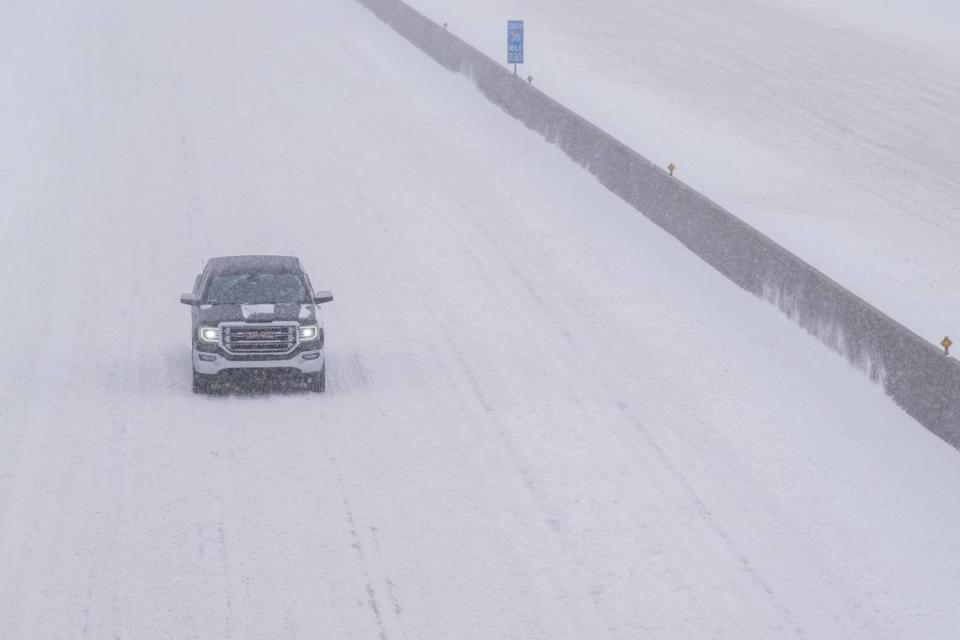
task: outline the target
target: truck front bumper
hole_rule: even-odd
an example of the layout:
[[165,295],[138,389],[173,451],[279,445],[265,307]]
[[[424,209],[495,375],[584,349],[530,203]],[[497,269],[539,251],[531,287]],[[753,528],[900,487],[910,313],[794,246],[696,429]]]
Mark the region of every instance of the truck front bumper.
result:
[[286,359],[278,360],[230,360],[217,353],[204,352],[193,349],[193,368],[196,373],[207,375],[216,375],[223,371],[234,370],[275,369],[295,370],[302,374],[320,373],[323,369],[325,360],[323,350],[304,351]]

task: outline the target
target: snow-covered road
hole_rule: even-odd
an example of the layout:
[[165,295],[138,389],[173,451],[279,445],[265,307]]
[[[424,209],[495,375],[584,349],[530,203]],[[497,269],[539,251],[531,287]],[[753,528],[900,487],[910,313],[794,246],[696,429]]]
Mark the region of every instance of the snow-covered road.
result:
[[409,0],[411,4],[499,61],[505,62],[506,19],[526,19],[526,63],[520,72],[532,75],[537,86],[663,167],[673,162],[678,176],[934,344],[960,331],[960,303],[956,283],[960,265],[960,41],[956,36],[960,6],[955,0],[671,0]]
[[[510,638],[950,638],[960,625],[960,515],[958,454],[901,413],[878,388],[767,305],[734,287],[543,142],[483,100],[466,79],[445,72],[350,0],[273,4],[173,1],[149,7],[104,0],[96,3],[40,2],[0,11],[0,226],[2,332],[8,344],[0,364],[0,639]],[[248,252],[291,253],[302,257],[316,285],[336,291],[327,312],[329,393],[197,398],[189,391],[188,310],[176,302],[207,256]]]

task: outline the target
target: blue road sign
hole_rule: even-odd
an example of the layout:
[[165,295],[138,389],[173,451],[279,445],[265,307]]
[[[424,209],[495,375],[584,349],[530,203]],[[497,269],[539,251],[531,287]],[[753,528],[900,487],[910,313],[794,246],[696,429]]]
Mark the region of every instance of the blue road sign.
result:
[[524,61],[524,21],[508,21],[508,64],[522,64]]

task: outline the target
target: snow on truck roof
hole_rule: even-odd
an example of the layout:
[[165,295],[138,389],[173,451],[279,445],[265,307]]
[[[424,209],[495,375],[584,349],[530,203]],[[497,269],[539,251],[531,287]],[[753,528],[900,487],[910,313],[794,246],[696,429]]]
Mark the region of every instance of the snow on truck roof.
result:
[[240,256],[228,256],[212,258],[207,262],[207,270],[214,273],[272,272],[277,273],[298,273],[302,271],[299,259],[291,256],[259,255],[242,255]]

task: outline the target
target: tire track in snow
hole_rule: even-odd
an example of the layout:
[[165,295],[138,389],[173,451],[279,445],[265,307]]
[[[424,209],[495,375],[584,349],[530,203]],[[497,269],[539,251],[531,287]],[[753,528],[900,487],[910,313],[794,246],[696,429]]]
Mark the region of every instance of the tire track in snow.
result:
[[[555,545],[562,555],[568,555],[569,551],[563,540],[557,519],[546,495],[517,450],[505,426],[496,416],[493,406],[473,372],[469,362],[445,331],[446,346],[457,364],[457,376],[464,380],[471,392],[470,396],[461,398],[466,416],[475,413],[468,408],[471,399],[480,406],[486,421],[494,430],[501,447],[500,455],[505,457],[533,506],[533,510],[551,533]],[[612,638],[616,635],[616,628],[594,604],[591,613],[579,612],[580,607],[576,598],[560,585],[575,583],[565,577],[558,577],[551,581],[565,607],[573,617],[577,627],[588,637],[602,637],[599,627],[603,627]],[[476,420],[470,419],[470,423],[476,431],[478,440],[483,440],[482,427]]]
[[[339,489],[341,493],[345,519],[352,541],[351,545],[356,553],[363,569],[367,599],[366,605],[376,623],[381,640],[388,640],[392,638],[406,638],[400,617],[401,610],[395,596],[395,585],[384,573],[384,567],[380,553],[376,527],[371,526],[366,532],[358,526],[353,505],[348,494],[341,469],[336,456],[330,455],[329,460],[331,467],[334,471]],[[378,595],[378,591],[386,594],[391,606],[385,608],[382,595]],[[369,550],[373,546],[377,558],[371,558]]]
[[219,489],[218,493],[221,510],[221,518],[218,527],[219,554],[223,574],[227,587],[225,594],[227,617],[225,621],[227,638],[243,640],[249,637],[246,616],[246,593],[243,546],[239,528],[240,519],[237,496],[237,483],[233,470],[234,456],[228,433],[231,428],[230,424],[218,426],[220,442],[217,452]]
[[[403,627],[402,610],[399,599],[397,586],[393,579],[386,577],[386,581],[387,591],[397,620],[401,629],[401,637],[406,637],[406,633]],[[386,565],[382,554],[379,537],[379,529],[375,526],[371,526],[370,529],[371,536],[377,556],[378,566],[385,567]]]

